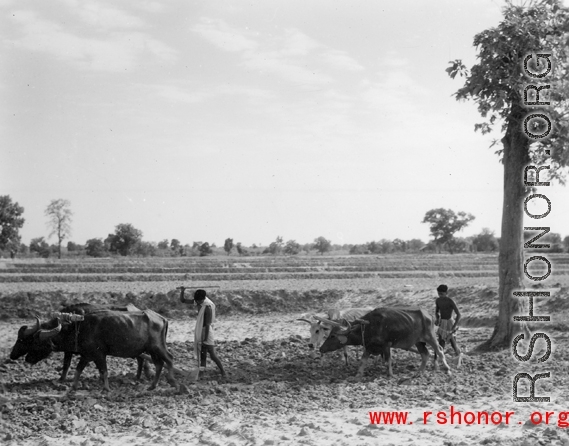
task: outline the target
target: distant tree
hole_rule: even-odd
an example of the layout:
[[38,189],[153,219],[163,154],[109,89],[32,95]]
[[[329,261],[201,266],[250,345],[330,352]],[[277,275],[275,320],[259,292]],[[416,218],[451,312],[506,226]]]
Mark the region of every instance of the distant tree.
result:
[[470,244],[465,238],[457,237],[453,237],[445,244],[450,253],[457,253],[466,252],[470,250]]
[[404,241],[400,239],[397,238],[392,241],[393,250],[396,252],[405,252],[407,249],[407,242]]
[[30,245],[30,252],[36,252],[40,257],[47,258],[51,255],[51,250],[49,244],[45,241],[44,237],[39,237],[31,240]]
[[279,236],[277,236],[276,240],[270,244],[268,248],[267,249],[268,252],[273,255],[277,255],[281,253],[283,248],[283,237]]
[[139,241],[134,247],[132,251],[133,254],[143,257],[147,257],[156,256],[158,251],[158,247],[156,243],[143,241]]
[[50,202],[45,211],[45,214],[48,218],[47,226],[51,231],[48,238],[54,235],[57,237],[58,254],[58,258],[61,259],[61,246],[64,239],[68,238],[71,234],[71,228],[72,216],[73,214],[70,208],[71,204],[69,200],[63,199],[55,199]]
[[101,238],[88,239],[85,246],[86,254],[92,257],[104,257],[108,255],[108,250],[105,244]]
[[109,235],[110,243],[110,251],[125,256],[129,255],[133,250],[142,240],[143,233],[132,225],[133,224],[120,224],[116,226],[114,234]]
[[332,244],[330,240],[328,240],[322,236],[320,236],[314,240],[314,244],[313,247],[322,255],[326,252],[330,251],[331,247]]
[[173,251],[180,253],[181,244],[179,240],[177,239],[172,239],[170,243],[170,249]]
[[468,214],[462,211],[457,213],[450,209],[438,208],[430,210],[426,213],[422,222],[429,224],[434,243],[440,248],[446,244],[450,252],[453,253],[453,245],[448,243],[453,240],[455,233],[460,231],[476,218],[472,214]]
[[13,202],[9,194],[4,196],[0,196],[0,250],[9,250],[13,258],[16,252],[18,252],[21,238],[19,231],[23,226],[25,220],[21,217],[25,209],[16,202]]
[[302,249],[300,244],[298,243],[294,240],[290,240],[288,241],[287,241],[283,249],[283,252],[288,255],[296,255],[300,253]]
[[243,248],[241,242],[239,242],[236,244],[236,248],[239,255],[242,255],[243,253]]
[[569,236],[566,236],[563,240],[563,245],[564,247],[566,252],[569,252]]
[[[367,254],[370,252],[369,249],[369,244],[357,244],[350,247],[349,252],[350,254],[359,255],[363,254]],[[374,243],[376,242],[371,242]]]
[[157,247],[158,249],[165,250],[169,249],[169,243],[168,239],[161,240],[163,241],[158,242]]
[[212,253],[213,252],[208,242],[205,242],[199,246],[199,250],[200,256],[206,256]]
[[425,245],[425,244],[422,240],[418,239],[412,239],[408,241],[407,242],[407,250],[413,252],[417,252],[421,250]]
[[228,255],[229,255],[234,245],[233,244],[233,239],[231,238],[227,238],[224,243],[224,249],[227,254]]
[[494,234],[494,231],[492,231],[488,228],[483,228],[481,233],[473,237],[472,242],[475,247],[476,251],[493,252],[499,248],[498,241]]
[[[491,132],[495,126],[501,126],[500,148],[497,153],[503,166],[503,198],[501,236],[499,260],[498,319],[491,337],[480,349],[511,348],[513,337],[522,332],[529,334],[530,330],[525,321],[514,321],[513,314],[528,314],[528,299],[515,296],[514,291],[524,289],[524,203],[533,185],[524,181],[524,173],[529,165],[547,167],[540,182],[553,179],[563,183],[569,161],[569,85],[567,81],[569,70],[569,10],[561,0],[529,0],[519,7],[509,0],[503,10],[504,18],[499,24],[477,34],[473,40],[478,53],[476,63],[469,71],[460,60],[453,61],[446,71],[452,79],[459,75],[465,78],[464,86],[455,93],[456,100],[473,99],[484,121],[473,127],[484,134]],[[546,112],[547,120],[541,118],[539,112]]]

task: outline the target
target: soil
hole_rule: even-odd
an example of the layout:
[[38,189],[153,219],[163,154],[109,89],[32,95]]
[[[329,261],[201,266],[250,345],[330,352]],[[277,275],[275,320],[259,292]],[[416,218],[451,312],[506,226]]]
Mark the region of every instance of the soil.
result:
[[[82,284],[83,289],[31,289],[28,284],[14,284],[21,289],[3,288],[0,331],[0,377],[4,384],[0,399],[0,438],[7,445],[176,445],[197,444],[220,445],[338,445],[406,444],[439,445],[501,444],[524,445],[550,444],[569,445],[569,438],[563,417],[568,414],[569,380],[567,376],[569,337],[564,324],[567,318],[569,292],[565,283],[556,283],[550,300],[536,301],[535,314],[551,314],[552,323],[544,323],[533,330],[546,333],[552,341],[552,354],[545,363],[516,361],[511,351],[477,354],[472,350],[491,335],[496,313],[496,283],[482,284],[478,281],[453,285],[452,294],[465,318],[456,340],[466,354],[459,369],[452,348],[446,351],[452,370],[451,375],[433,369],[431,362],[421,376],[412,379],[421,361],[417,354],[395,350],[394,378],[387,378],[385,363],[371,360],[363,378],[355,379],[361,348],[350,349],[350,365],[346,366],[339,351],[319,358],[308,348],[308,325],[295,319],[333,307],[413,304],[432,310],[434,298],[432,283],[395,283],[383,281],[381,286],[325,289],[261,289],[240,291],[226,285],[211,294],[220,309],[216,328],[218,354],[229,374],[223,381],[210,361],[205,373],[194,384],[188,374],[195,366],[192,349],[195,310],[177,303],[175,284],[152,289],[152,285],[129,284],[130,292],[100,288],[103,284]],[[103,392],[95,366],[90,364],[81,377],[82,388],[70,392],[71,377],[63,384],[57,382],[63,354],[55,354],[34,366],[7,359],[20,326],[31,323],[35,314],[43,318],[63,303],[82,301],[105,303],[129,303],[162,312],[169,320],[168,347],[175,357],[175,366],[183,372],[176,377],[188,390],[180,393],[162,378],[156,390],[148,391],[149,380],[135,380],[135,360],[108,357],[111,392]],[[536,381],[535,396],[550,396],[551,402],[521,403],[512,402],[513,377],[520,372],[532,374],[549,372],[552,376]],[[458,415],[444,424],[438,424],[451,410],[476,413],[485,411],[503,422],[485,424],[458,422]],[[407,411],[406,424],[370,424],[370,411]],[[532,358],[544,356],[546,344],[543,339],[536,341]],[[528,379],[519,381],[519,396],[529,396]],[[543,416],[543,422],[534,424],[529,416],[538,421],[537,411]],[[520,355],[526,352],[527,342],[518,347]],[[553,412],[545,424],[545,412]],[[505,424],[507,411],[514,412]]]

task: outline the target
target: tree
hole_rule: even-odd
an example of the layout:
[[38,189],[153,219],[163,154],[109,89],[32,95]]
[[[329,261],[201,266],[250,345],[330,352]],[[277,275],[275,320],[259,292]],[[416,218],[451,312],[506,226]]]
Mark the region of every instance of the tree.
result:
[[169,247],[169,243],[168,239],[165,239],[157,243],[157,248],[163,250],[167,250]]
[[87,255],[93,257],[105,257],[108,253],[107,247],[101,238],[95,238],[87,240],[85,247]]
[[422,240],[418,239],[412,239],[406,242],[407,246],[407,250],[413,252],[419,252],[425,245],[425,244]]
[[488,251],[495,252],[499,247],[498,241],[495,236],[493,231],[488,228],[483,228],[481,233],[474,236],[472,241],[475,247],[476,251],[482,251],[486,252]]
[[51,230],[48,238],[56,234],[58,241],[58,258],[61,259],[61,247],[63,240],[71,235],[71,223],[73,214],[70,208],[71,202],[65,199],[55,199],[50,202],[45,211],[45,215],[48,217],[48,221],[47,225]]
[[234,245],[233,244],[233,239],[229,238],[227,238],[224,243],[224,250],[226,251],[227,255],[229,255]]
[[182,247],[180,241],[177,239],[172,239],[170,243],[170,249],[175,252],[181,254]]
[[[486,30],[474,36],[474,44],[478,50],[477,63],[469,70],[457,59],[446,70],[452,79],[458,74],[465,77],[465,85],[454,94],[457,100],[473,99],[484,121],[475,125],[475,130],[488,134],[497,124],[501,124],[502,146],[497,152],[504,167],[504,188],[499,260],[499,315],[491,338],[479,348],[484,349],[508,348],[514,336],[522,332],[529,332],[526,322],[513,321],[513,314],[528,314],[528,299],[518,298],[513,295],[514,291],[523,289],[523,226],[524,200],[529,191],[524,182],[525,167],[546,165],[548,178],[563,183],[569,159],[569,105],[568,61],[569,9],[563,6],[560,0],[536,0],[523,7],[507,2],[503,12],[504,18],[497,27]],[[529,97],[529,102],[550,102],[546,111],[553,126],[547,138],[528,139],[523,125],[534,135],[541,135],[546,123],[543,119],[535,119],[529,126],[526,118],[530,112],[543,109],[526,105]],[[542,90],[536,85],[528,97],[527,85],[545,83]],[[550,54],[552,59],[536,59],[538,54]],[[538,75],[529,76],[528,69]]]
[[322,236],[320,236],[314,240],[314,249],[315,249],[322,255],[326,252],[330,251],[332,245],[330,240],[328,240]]
[[452,243],[455,233],[458,232],[468,225],[475,218],[472,214],[468,214],[462,211],[457,213],[450,209],[438,208],[427,211],[422,222],[430,224],[430,232],[433,237],[435,245],[440,249],[445,244],[452,254],[454,251],[455,244]]
[[18,232],[23,226],[25,219],[21,217],[25,209],[16,202],[12,202],[11,196],[6,195],[4,196],[0,196],[0,250],[9,250],[13,257],[17,251],[20,245],[21,237]]
[[209,244],[208,242],[205,242],[199,246],[200,257],[201,256],[206,256],[212,253],[212,249]]
[[300,253],[302,249],[301,245],[294,240],[291,240],[287,241],[283,249],[283,252],[288,255],[296,255]]
[[281,253],[283,248],[283,237],[279,236],[277,236],[276,240],[270,244],[268,248],[267,247],[267,251],[273,255],[276,255]]
[[566,236],[563,240],[563,245],[564,247],[566,252],[569,252],[569,236]]
[[110,242],[110,251],[113,252],[118,253],[123,256],[129,255],[142,240],[143,233],[132,225],[133,224],[120,224],[116,226],[114,234],[110,234],[107,240]]
[[38,254],[41,258],[47,258],[51,255],[51,250],[49,244],[45,241],[44,237],[39,237],[31,240],[30,245],[30,252],[34,252]]

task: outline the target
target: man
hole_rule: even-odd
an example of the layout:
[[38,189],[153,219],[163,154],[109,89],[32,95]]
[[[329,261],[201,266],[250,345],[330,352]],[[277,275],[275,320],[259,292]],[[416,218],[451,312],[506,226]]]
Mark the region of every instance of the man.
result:
[[[438,325],[437,335],[439,344],[444,350],[446,342],[450,341],[452,347],[458,357],[458,366],[461,366],[462,354],[456,342],[454,334],[458,328],[461,316],[455,301],[447,296],[448,290],[448,286],[443,284],[437,287],[438,297],[436,300],[436,316],[435,325]],[[454,323],[452,321],[452,313],[456,312],[456,317]]]
[[[213,326],[215,319],[215,304],[206,296],[206,290],[200,289],[195,291],[193,300],[197,306],[198,310],[194,334],[194,351],[196,359],[198,359],[198,367],[201,366],[200,370],[204,370],[206,365],[207,353],[209,352],[210,357],[215,363],[219,369],[223,379],[226,375],[223,366],[216,354],[215,347],[215,342]],[[185,298],[184,294],[186,287],[180,287],[181,290],[180,299],[182,303],[191,303],[192,301]]]

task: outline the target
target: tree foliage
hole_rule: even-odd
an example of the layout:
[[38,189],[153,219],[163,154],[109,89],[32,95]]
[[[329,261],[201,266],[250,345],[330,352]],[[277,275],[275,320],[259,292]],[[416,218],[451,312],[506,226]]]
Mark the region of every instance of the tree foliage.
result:
[[6,195],[4,196],[0,196],[0,250],[8,250],[12,252],[17,252],[20,244],[21,238],[19,231],[23,226],[25,220],[22,215],[25,209],[16,202],[12,202],[11,196]]
[[283,252],[287,255],[296,255],[300,253],[302,249],[301,245],[294,240],[288,240],[285,245],[283,249]]
[[200,256],[206,256],[212,253],[212,248],[208,242],[205,242],[201,244],[198,249],[200,254]]
[[30,252],[33,252],[37,254],[42,258],[46,258],[50,257],[51,253],[51,249],[49,245],[45,240],[44,237],[38,237],[31,240],[29,250],[30,248]]
[[498,240],[495,236],[494,231],[492,231],[488,228],[483,228],[482,232],[473,237],[472,242],[475,247],[476,251],[493,252],[498,250],[499,246]]
[[87,241],[85,247],[86,253],[88,256],[95,257],[104,257],[108,255],[108,251],[105,244],[101,238],[93,238],[88,240]]
[[47,226],[50,230],[48,238],[54,235],[56,235],[58,242],[58,258],[61,258],[61,246],[64,239],[68,238],[71,234],[71,228],[72,216],[73,214],[70,208],[71,204],[69,200],[63,199],[55,199],[50,202],[45,211],[45,214],[48,218]]
[[[474,44],[477,48],[477,62],[470,70],[459,60],[452,61],[446,71],[453,79],[458,75],[465,78],[464,86],[456,92],[456,100],[470,99],[475,102],[484,121],[475,125],[475,130],[489,134],[498,124],[503,136],[500,141],[503,146],[496,151],[504,167],[504,198],[500,243],[499,266],[499,315],[491,339],[483,345],[483,349],[507,348],[518,332],[529,332],[526,322],[513,320],[512,314],[528,314],[527,301],[514,297],[513,292],[524,288],[523,265],[523,215],[524,200],[530,190],[523,182],[525,168],[530,164],[547,166],[547,176],[563,184],[569,162],[569,44],[569,9],[559,0],[535,0],[518,7],[507,1],[503,12],[504,17],[498,26],[481,32],[474,37]],[[546,123],[544,119],[528,120],[530,113],[538,111],[548,116],[552,126],[549,133],[545,136]],[[544,136],[532,137],[531,133]]]
[[330,251],[332,246],[332,245],[331,241],[322,236],[320,236],[314,240],[314,243],[313,248],[315,249],[322,255],[326,252]]
[[428,223],[434,243],[439,247],[446,246],[451,253],[455,252],[456,246],[454,243],[454,234],[460,231],[468,225],[475,218],[472,214],[468,214],[462,211],[455,213],[452,209],[437,208],[428,211],[425,215],[422,223]]
[[143,232],[137,229],[130,223],[116,225],[115,233],[109,235],[106,241],[110,244],[109,248],[110,252],[117,253],[123,256],[126,256],[132,253],[135,248],[142,240]]
[[233,239],[231,238],[227,238],[224,243],[224,249],[227,254],[228,255],[229,255],[234,245],[233,243]]

